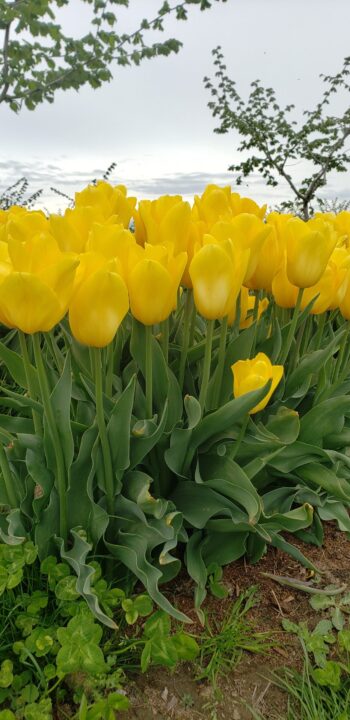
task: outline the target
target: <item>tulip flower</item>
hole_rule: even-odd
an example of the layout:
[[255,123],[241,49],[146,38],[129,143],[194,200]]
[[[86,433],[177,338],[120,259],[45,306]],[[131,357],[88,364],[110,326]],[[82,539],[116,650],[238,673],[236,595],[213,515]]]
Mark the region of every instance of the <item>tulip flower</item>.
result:
[[55,238],[60,248],[64,252],[71,252],[80,253],[84,252],[93,223],[99,222],[104,223],[103,217],[98,207],[79,207],[72,209],[67,209],[63,216],[53,214],[50,217],[50,232]]
[[329,223],[325,223],[318,219],[305,222],[298,218],[294,218],[286,224],[286,240],[287,262],[286,270],[288,279],[291,283],[299,288],[306,288],[315,285],[320,279],[325,269],[331,255],[337,243],[337,234]]
[[290,283],[287,276],[285,262],[273,279],[272,284],[272,293],[276,303],[279,307],[287,309],[296,307],[298,295],[298,288]]
[[207,236],[205,245],[194,255],[189,268],[189,273],[193,287],[194,299],[197,309],[205,318],[210,320],[223,318],[230,314],[235,308],[237,299],[249,260],[249,251],[242,251],[234,246],[232,242],[221,243],[209,242],[211,236]]
[[270,360],[265,354],[260,352],[252,360],[240,360],[233,364],[231,368],[233,375],[233,392],[235,399],[247,393],[258,389],[264,387],[269,380],[272,381],[271,386],[265,397],[252,409],[248,413],[254,414],[265,408],[275,390],[282,378],[284,369],[282,365],[272,365]]
[[95,272],[88,273],[74,294],[69,307],[69,323],[73,335],[80,343],[90,347],[101,348],[107,346],[113,339],[129,308],[128,291],[125,283],[120,274],[115,271],[114,263],[106,263]]
[[126,187],[122,185],[114,186],[104,181],[99,181],[94,185],[90,185],[82,191],[75,194],[75,204],[76,208],[95,207],[105,220],[112,216],[116,216],[116,221],[121,222],[125,228],[128,228],[136,205],[136,197],[127,197],[127,192]]
[[213,184],[209,184],[201,196],[195,195],[194,201],[193,216],[194,220],[200,220],[204,221],[209,229],[210,230],[213,224],[221,219],[230,219],[232,215],[231,202],[231,188],[228,186],[222,188]]
[[86,244],[86,251],[96,253],[102,255],[107,259],[117,258],[120,261],[122,274],[125,280],[127,275],[128,261],[130,249],[136,244],[135,235],[128,230],[126,230],[122,224],[109,224],[105,225],[94,222],[90,231],[88,240]]
[[[51,330],[66,314],[70,299],[73,292],[75,272],[79,262],[75,257],[61,253],[54,239],[49,235],[41,234],[24,243],[10,239],[8,245],[11,264],[4,273],[3,279],[0,283],[0,321],[9,327],[18,329],[29,334]],[[7,264],[2,263],[2,271]]]
[[260,207],[255,201],[249,198],[239,196],[239,193],[232,193],[230,197],[230,202],[232,210],[233,217],[242,213],[248,213],[254,215],[262,220],[265,216],[267,206],[266,204]]
[[[313,315],[321,314],[327,310],[336,308],[341,300],[342,294],[338,295],[339,290],[341,285],[345,279],[347,271],[346,268],[341,269],[337,267],[336,263],[331,260],[328,264],[319,282],[313,286],[304,290],[300,309],[304,309],[312,299],[317,297],[310,311]],[[343,293],[346,291],[344,287]]]
[[218,241],[223,242],[229,239],[232,241],[234,246],[242,250],[250,250],[250,254],[245,276],[244,283],[248,282],[251,278],[256,270],[258,263],[258,259],[265,240],[271,232],[271,227],[264,223],[254,215],[243,213],[228,221],[220,221],[213,225],[211,229],[211,233]]
[[6,240],[11,237],[19,241],[24,241],[41,232],[49,232],[48,221],[44,213],[40,211],[28,211],[26,212],[22,212],[10,213],[6,229]]
[[144,200],[139,203],[138,210],[135,214],[135,234],[138,243],[142,245],[146,243],[153,245],[173,246],[175,256],[176,255],[187,250],[187,244],[190,231],[191,221],[191,209],[189,203],[183,201],[180,196],[163,196],[154,201]]
[[129,292],[131,312],[135,318],[147,326],[162,322],[167,319],[177,303],[177,292],[186,263],[187,257],[186,253],[181,253],[174,257],[169,249],[161,246],[146,245],[144,249],[139,246],[132,248],[129,258],[129,269],[127,281]]
[[[241,306],[240,329],[244,329],[248,328],[252,325],[253,321],[253,311],[255,304],[255,296],[250,294],[246,287],[242,287],[241,292]],[[259,301],[258,305],[257,322],[261,316],[267,309],[269,305],[269,301],[267,298],[263,298],[263,299]]]
[[256,267],[254,272],[246,284],[250,288],[256,290],[264,290],[271,293],[272,289],[272,283],[275,276],[279,270],[283,262],[283,248],[278,238],[276,228],[272,225],[272,230],[263,242],[260,250],[258,253]]

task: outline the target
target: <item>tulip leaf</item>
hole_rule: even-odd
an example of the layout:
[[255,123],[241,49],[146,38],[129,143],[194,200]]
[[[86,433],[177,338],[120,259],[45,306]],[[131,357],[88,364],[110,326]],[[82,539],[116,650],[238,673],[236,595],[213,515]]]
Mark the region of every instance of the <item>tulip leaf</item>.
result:
[[289,445],[295,442],[299,436],[300,428],[300,421],[298,412],[287,407],[282,406],[278,408],[276,415],[269,416],[266,426],[267,430],[275,435],[284,445]]
[[[161,348],[156,338],[152,335],[152,356],[153,396],[154,404],[158,411],[163,410],[165,402],[168,398],[169,383],[168,368]],[[130,348],[131,354],[141,371],[144,378],[146,361],[145,355],[146,339],[146,329],[144,325],[134,319],[133,320],[130,344]]]
[[186,546],[185,561],[188,572],[196,584],[195,591],[195,608],[198,609],[202,604],[207,594],[206,587],[208,574],[206,565],[203,559],[203,553],[205,545],[206,544],[200,531],[197,531],[192,534]]
[[339,338],[335,337],[329,345],[324,349],[314,351],[305,355],[300,361],[297,368],[290,374],[287,380],[285,390],[285,396],[290,397],[309,379],[311,374],[317,374],[327,361],[337,350],[340,343]]
[[312,522],[313,518],[313,507],[306,503],[304,505],[284,513],[277,513],[267,516],[261,520],[268,532],[284,530],[290,532],[294,532],[309,526]]
[[[225,358],[225,362],[221,386],[220,399],[220,404],[226,403],[232,396],[233,386],[233,377],[231,369],[232,364],[239,360],[247,360],[250,356],[255,334],[255,327],[253,324],[251,327],[244,330],[236,337],[229,342],[226,349]],[[210,380],[208,391],[209,401],[216,386],[217,370],[216,368]],[[211,407],[210,401],[208,406]]]
[[[66,471],[68,472],[72,464],[74,452],[74,446],[71,422],[71,403],[72,381],[70,354],[67,352],[64,368],[62,374],[52,392],[50,397],[50,401],[52,408],[56,425],[64,456]],[[51,445],[51,439],[49,439],[49,433],[45,433],[45,443]]]
[[94,501],[93,492],[93,485],[96,474],[96,467],[99,443],[97,426],[96,423],[83,434],[80,443],[78,455],[71,467],[69,487],[67,493],[67,499],[68,521],[69,528],[80,526],[90,531],[90,535],[96,544],[102,537],[108,524],[108,516],[105,510],[98,504]]
[[[162,534],[148,522],[146,517],[139,507],[137,511],[139,520],[137,522],[135,513],[137,506],[130,501],[124,499],[117,512],[119,528],[114,535],[115,538],[113,542],[105,538],[105,544],[110,553],[127,567],[143,584],[153,601],[162,609],[181,622],[189,622],[189,618],[172,606],[165,596],[160,592],[158,585],[162,578],[162,571],[156,567],[150,555],[150,550],[162,541]],[[123,523],[123,511],[129,512],[132,505],[134,509],[134,522],[125,515]],[[169,527],[169,536],[173,534],[171,527]]]
[[53,540],[54,536],[59,534],[59,500],[57,491],[54,486],[51,491],[48,505],[43,510],[40,515],[40,519],[38,523],[35,527],[34,534],[35,543],[38,548],[38,555],[41,560],[51,554],[54,554],[56,549]]
[[240,529],[248,529],[249,523],[247,515],[230,500],[205,484],[198,484],[191,481],[182,481],[181,479],[178,483],[171,497],[177,509],[181,511],[186,521],[199,530],[206,527],[210,519],[218,515],[222,516],[228,519],[227,524],[232,531],[237,524]]
[[324,436],[334,433],[340,433],[344,426],[344,415],[350,415],[350,396],[341,396],[339,397],[331,398],[320,403],[314,407],[302,417],[301,422],[300,439],[304,442],[316,443],[322,440]]
[[41,512],[47,503],[49,497],[53,487],[53,477],[47,468],[42,448],[35,451],[29,447],[26,452],[26,466],[29,474],[35,484],[35,489],[33,503],[33,511],[38,521],[41,515]]
[[197,448],[208,440],[214,436],[219,434],[232,427],[234,423],[243,419],[249,411],[265,397],[271,385],[271,379],[263,388],[247,393],[230,401],[215,411],[206,415],[201,422],[193,430],[185,463],[184,470],[186,472]]
[[238,464],[228,457],[220,457],[217,455],[207,454],[199,458],[199,465],[201,478],[206,487],[210,487],[242,506],[247,513],[250,522],[255,523],[258,519],[262,510],[261,498],[247,476]]
[[0,412],[0,428],[14,435],[18,433],[23,434],[34,434],[34,425],[32,419],[18,416],[13,416],[2,414]]
[[136,380],[136,376],[134,375],[125,389],[114,405],[107,428],[108,437],[112,456],[113,466],[116,471],[122,471],[127,469],[130,464],[130,434],[131,418],[134,400]]
[[[246,545],[249,532],[229,532],[224,535],[224,542],[222,533],[216,532],[208,531],[206,536],[207,540],[203,548],[203,558],[207,566],[214,562],[221,566],[223,566],[235,561],[244,555],[246,551]],[[266,542],[262,543],[266,548]],[[251,534],[250,537],[256,537]]]
[[300,551],[297,547],[292,544],[288,542],[277,533],[272,533],[271,544],[275,547],[289,555],[295,559],[299,563],[305,567],[318,573],[321,573],[321,570]]
[[[28,390],[28,384],[23,359],[19,354],[9,349],[4,343],[0,342],[0,358],[4,363],[13,379],[18,386]],[[36,395],[39,396],[39,388],[36,368],[31,364],[29,369],[31,385]]]
[[163,434],[166,423],[168,408],[168,403],[166,400],[158,426],[154,420],[137,421],[132,428],[130,444],[130,468],[132,469],[141,463],[155,445],[156,445]]
[[350,504],[350,484],[345,479],[338,477],[333,471],[318,463],[313,463],[304,467],[300,467],[297,471],[298,476],[303,480],[311,483],[322,488],[327,491],[327,493],[334,497],[344,501]]
[[86,559],[92,548],[92,544],[87,542],[82,531],[71,530],[71,534],[73,538],[73,547],[69,550],[65,550],[62,538],[57,538],[61,556],[73,569],[77,575],[76,586],[76,590],[85,600],[94,616],[103,624],[113,629],[117,628],[116,623],[103,612],[100,607],[97,596],[92,587],[91,582],[96,570],[90,565],[86,563]]
[[343,503],[334,500],[328,497],[323,506],[318,508],[318,513],[321,520],[329,521],[330,520],[336,520],[340,530],[350,533],[350,519],[348,509],[347,510],[348,504],[347,502],[346,507]]

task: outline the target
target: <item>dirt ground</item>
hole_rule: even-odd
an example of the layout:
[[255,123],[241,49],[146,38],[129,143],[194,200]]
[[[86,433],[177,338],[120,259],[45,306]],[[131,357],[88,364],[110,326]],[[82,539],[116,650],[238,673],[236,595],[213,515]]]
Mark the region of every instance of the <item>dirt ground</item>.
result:
[[[301,657],[299,644],[294,637],[283,632],[281,622],[283,616],[295,622],[307,620],[312,628],[318,619],[309,604],[310,595],[281,585],[263,576],[264,572],[306,580],[310,578],[310,572],[282,552],[271,548],[265,557],[255,567],[240,560],[225,568],[224,581],[229,590],[229,597],[221,601],[209,596],[204,606],[209,613],[221,617],[226,613],[230,604],[242,591],[252,585],[258,585],[258,604],[248,615],[254,627],[260,631],[270,631],[279,644],[265,656],[245,653],[237,668],[220,681],[221,698],[216,697],[207,681],[196,681],[194,669],[184,664],[174,672],[154,668],[129,686],[127,693],[132,702],[132,709],[122,716],[127,720],[236,720],[251,720],[252,716],[247,705],[261,712],[266,719],[283,718],[287,699],[268,679],[268,672],[286,665],[300,667]],[[332,583],[350,585],[350,543],[345,534],[338,531],[330,522],[326,527],[324,546],[320,548],[291,539],[313,562],[322,572],[322,586]],[[172,585],[170,599],[196,621],[193,609],[192,589],[189,581]],[[199,626],[195,623],[196,632]]]

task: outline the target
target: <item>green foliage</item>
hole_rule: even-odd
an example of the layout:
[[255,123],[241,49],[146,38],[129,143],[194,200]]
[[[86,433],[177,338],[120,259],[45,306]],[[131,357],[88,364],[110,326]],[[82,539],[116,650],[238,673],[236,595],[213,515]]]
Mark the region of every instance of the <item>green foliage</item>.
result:
[[[246,101],[240,96],[235,83],[228,75],[221,47],[213,50],[215,73],[215,81],[204,78],[205,87],[211,92],[212,100],[208,103],[214,118],[218,118],[219,124],[214,132],[225,133],[235,129],[242,139],[237,150],[245,153],[245,159],[230,166],[229,170],[239,174],[234,181],[239,184],[253,173],[258,171],[268,186],[276,187],[282,179],[293,193],[294,200],[283,203],[282,209],[289,212],[295,210],[307,219],[312,211],[311,205],[321,187],[325,187],[329,171],[346,172],[350,158],[344,146],[350,132],[350,115],[347,103],[342,114],[326,113],[335,93],[349,91],[350,57],[346,57],[340,71],[333,76],[321,76],[326,84],[322,98],[312,110],[304,110],[301,123],[293,117],[294,105],[280,106],[273,88],[265,87],[257,80],[251,83],[251,91]],[[299,183],[290,170],[291,165],[304,160],[310,169],[309,174]]]
[[206,0],[186,0],[172,6],[165,1],[154,18],[144,18],[134,31],[125,32],[119,27],[118,6],[129,7],[129,0],[84,0],[90,7],[91,15],[89,32],[79,37],[67,35],[60,21],[60,9],[70,5],[70,0],[28,0],[10,3],[0,0],[0,32],[2,36],[0,60],[1,77],[0,84],[0,102],[6,103],[13,111],[18,112],[24,104],[30,111],[43,101],[53,102],[56,90],[78,89],[87,83],[93,88],[99,88],[102,84],[111,80],[113,62],[119,66],[138,65],[144,60],[159,56],[167,56],[180,50],[181,43],[172,37],[157,43],[148,38],[150,33],[164,31],[167,17],[172,14],[179,20],[186,20],[191,5],[198,5],[201,10],[208,10],[214,2]]

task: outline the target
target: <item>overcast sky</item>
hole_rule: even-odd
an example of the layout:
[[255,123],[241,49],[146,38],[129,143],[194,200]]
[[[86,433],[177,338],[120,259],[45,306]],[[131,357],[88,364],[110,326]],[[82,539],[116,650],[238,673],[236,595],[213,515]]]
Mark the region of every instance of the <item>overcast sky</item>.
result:
[[[0,190],[24,174],[31,182],[31,188],[45,187],[45,205],[53,209],[63,204],[49,190],[51,184],[71,194],[89,180],[101,174],[112,161],[119,163],[113,180],[125,182],[138,197],[151,197],[158,194],[180,192],[188,197],[202,190],[207,182],[235,183],[227,168],[235,157],[238,139],[235,135],[219,135],[212,133],[215,124],[207,105],[209,97],[203,86],[202,76],[212,74],[211,50],[218,44],[222,45],[231,77],[236,80],[239,91],[246,96],[251,81],[258,78],[275,89],[282,104],[293,102],[301,109],[311,107],[320,95],[322,84],[318,77],[321,72],[331,74],[340,69],[344,56],[350,54],[350,0],[227,0],[227,4],[215,3],[212,10],[202,13],[193,7],[185,24],[169,19],[166,34],[181,39],[185,45],[178,55],[146,61],[139,68],[123,69],[115,67],[114,81],[97,91],[85,88],[78,92],[57,93],[54,104],[40,106],[33,112],[23,110],[18,117],[2,106],[0,112],[1,147],[0,154]],[[129,12],[117,9],[126,28],[135,28],[140,17],[153,17],[162,0],[131,0]],[[88,9],[77,0],[72,0],[63,18],[73,33],[85,32],[88,26]],[[266,190],[256,177],[243,192],[261,201],[267,199],[273,204],[288,194],[283,186],[276,191]],[[330,178],[329,195],[350,196],[350,182],[348,174]]]

